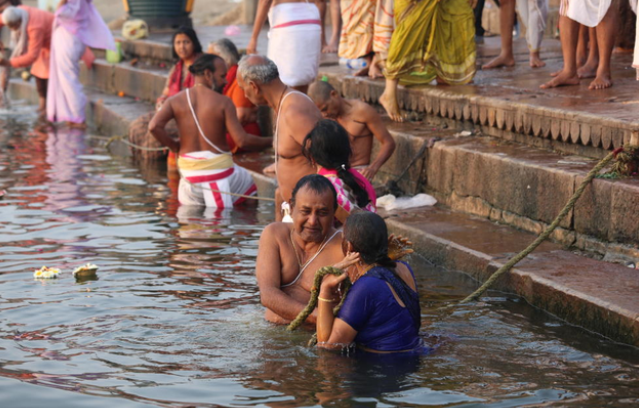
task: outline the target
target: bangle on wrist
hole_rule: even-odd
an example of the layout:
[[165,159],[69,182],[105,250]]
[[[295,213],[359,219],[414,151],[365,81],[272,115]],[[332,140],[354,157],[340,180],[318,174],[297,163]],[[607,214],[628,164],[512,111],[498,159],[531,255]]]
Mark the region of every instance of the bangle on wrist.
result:
[[323,298],[318,296],[318,300],[326,302],[336,302],[336,300],[334,299],[329,299]]

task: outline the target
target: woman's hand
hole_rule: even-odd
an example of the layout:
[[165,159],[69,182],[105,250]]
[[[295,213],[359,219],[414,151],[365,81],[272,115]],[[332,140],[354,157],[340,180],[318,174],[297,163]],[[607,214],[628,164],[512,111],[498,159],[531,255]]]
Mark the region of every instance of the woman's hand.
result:
[[257,40],[253,38],[251,38],[247,47],[246,52],[248,54],[257,54]]
[[[330,274],[325,276],[322,281],[320,288],[320,297],[327,299],[336,299],[339,297],[338,292],[338,288],[348,275],[345,273],[338,275],[334,275]],[[351,253],[349,252],[344,259],[332,267],[344,270],[357,263],[360,259],[359,253]]]
[[360,261],[360,254],[357,252],[348,252],[344,259],[333,266],[333,267],[344,270],[355,264]]
[[414,250],[410,248],[413,244],[411,241],[406,238],[399,236],[396,237],[394,234],[391,234],[388,239],[388,254],[389,258],[395,261],[405,256],[414,252]]

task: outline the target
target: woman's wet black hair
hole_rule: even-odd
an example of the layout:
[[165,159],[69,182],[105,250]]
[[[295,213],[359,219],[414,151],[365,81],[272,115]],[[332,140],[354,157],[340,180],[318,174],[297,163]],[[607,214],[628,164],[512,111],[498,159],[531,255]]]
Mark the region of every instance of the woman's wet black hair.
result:
[[193,49],[194,55],[200,55],[203,51],[201,44],[195,32],[192,28],[183,26],[178,28],[176,32],[174,32],[171,42],[172,50],[172,55],[175,60],[180,59],[176,52],[174,46],[177,35],[183,34],[190,38],[193,44]]
[[375,264],[392,269],[396,266],[395,262],[388,257],[388,232],[386,224],[383,218],[375,213],[364,211],[360,211],[350,215],[346,220],[343,230],[345,241],[350,242],[353,246],[353,251],[359,253],[361,258],[365,263],[370,265]]
[[322,194],[329,190],[333,198],[333,209],[337,210],[338,206],[337,199],[337,193],[333,185],[326,177],[316,174],[310,174],[300,179],[296,184],[292,192],[292,196],[290,202],[291,207],[293,207],[295,202],[297,192],[304,187],[308,187],[312,191],[318,194]]
[[350,166],[350,158],[352,154],[349,137],[346,131],[340,124],[333,120],[327,119],[321,119],[304,139],[302,146],[302,152],[305,157],[311,161],[329,170],[336,170],[338,176],[351,190],[355,195],[357,206],[363,208],[371,201],[366,190],[357,183],[357,179],[349,172]]
[[213,74],[215,71],[215,61],[218,60],[223,61],[222,58],[214,54],[202,54],[197,57],[193,63],[189,68],[189,72],[196,76],[203,75],[206,70],[210,70]]

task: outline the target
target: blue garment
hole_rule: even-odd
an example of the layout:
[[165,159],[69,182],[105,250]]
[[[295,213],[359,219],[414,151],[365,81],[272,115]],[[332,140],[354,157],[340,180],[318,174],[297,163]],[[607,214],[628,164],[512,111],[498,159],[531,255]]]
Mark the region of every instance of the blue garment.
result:
[[[390,270],[379,266],[370,270],[353,284],[337,317],[343,320],[357,331],[355,342],[359,345],[378,351],[395,351],[415,349],[421,345],[419,334],[421,320],[418,293],[414,291]],[[406,307],[400,306],[386,282],[389,282]],[[410,271],[414,279],[413,270],[405,263]]]

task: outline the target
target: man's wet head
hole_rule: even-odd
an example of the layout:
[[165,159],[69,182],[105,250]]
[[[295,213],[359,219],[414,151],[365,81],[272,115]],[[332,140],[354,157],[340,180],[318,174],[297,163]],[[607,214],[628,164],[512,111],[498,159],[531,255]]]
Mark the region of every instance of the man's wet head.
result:
[[307,242],[322,242],[327,236],[334,222],[335,211],[337,210],[337,194],[331,182],[325,177],[315,174],[311,174],[300,179],[293,190],[290,202],[292,208],[293,228],[294,232]]
[[189,67],[189,71],[195,76],[199,83],[203,83],[204,85],[221,93],[226,83],[227,66],[223,59],[216,55],[210,54],[203,54],[196,58],[193,64]]
[[256,105],[268,105],[265,95],[265,90],[274,85],[280,84],[279,73],[278,69],[273,61],[264,56],[256,55],[243,56],[238,65],[238,73],[237,78],[238,84],[250,101]]

